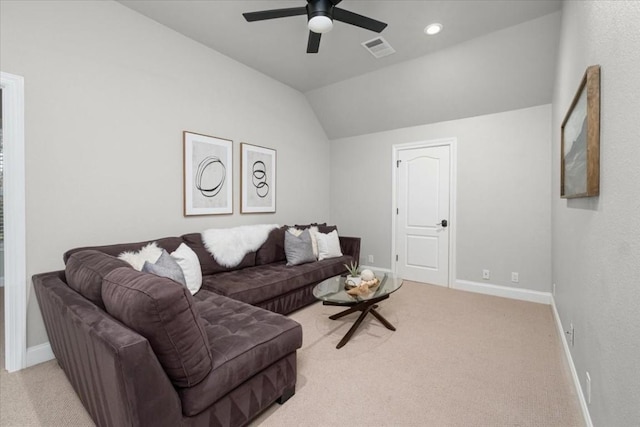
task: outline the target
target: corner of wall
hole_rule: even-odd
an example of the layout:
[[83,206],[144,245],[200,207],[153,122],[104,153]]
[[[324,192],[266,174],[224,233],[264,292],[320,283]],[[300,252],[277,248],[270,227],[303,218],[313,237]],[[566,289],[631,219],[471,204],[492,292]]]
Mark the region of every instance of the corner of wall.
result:
[[30,367],[56,358],[53,352],[49,342],[44,343],[27,348],[26,357],[26,367]]

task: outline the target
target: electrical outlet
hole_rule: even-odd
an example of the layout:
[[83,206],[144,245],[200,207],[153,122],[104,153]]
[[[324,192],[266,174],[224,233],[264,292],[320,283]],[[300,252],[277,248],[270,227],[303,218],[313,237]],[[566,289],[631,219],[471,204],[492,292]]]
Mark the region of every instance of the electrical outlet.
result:
[[575,331],[573,325],[571,321],[569,330],[566,331],[566,333],[569,337],[568,341],[572,348],[574,346],[575,338]]
[[519,281],[519,273],[517,272],[512,272],[511,275],[511,281],[514,283],[518,283]]
[[373,263],[374,263],[374,256],[372,255],[368,255],[368,261],[366,262]]
[[485,280],[489,280],[490,278],[490,270],[486,269],[485,268],[482,272],[482,278]]
[[589,372],[587,370],[586,375],[586,396],[587,404],[591,404],[591,380]]

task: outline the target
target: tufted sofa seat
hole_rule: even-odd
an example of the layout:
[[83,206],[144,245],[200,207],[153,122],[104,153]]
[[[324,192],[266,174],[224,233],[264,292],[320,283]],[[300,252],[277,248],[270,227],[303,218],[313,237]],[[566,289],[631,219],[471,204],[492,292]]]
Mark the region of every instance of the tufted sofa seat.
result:
[[[232,390],[269,366],[275,361],[280,361],[296,351],[302,345],[302,329],[298,324],[283,316],[204,290],[197,293],[195,297],[195,305],[204,323],[204,327],[207,334],[213,360],[212,370],[206,378],[195,386],[179,390],[185,415],[192,416],[200,413],[223,396],[226,390]],[[285,362],[282,368],[289,371],[287,377],[296,377],[295,356],[292,362]],[[279,384],[272,384],[272,389],[278,389]]]
[[[348,264],[353,258],[347,255],[341,257],[333,258],[306,264],[299,265],[294,268],[285,265],[284,261],[258,266],[251,267],[236,271],[231,271],[205,277],[203,281],[203,288],[231,298],[271,310],[280,313],[288,313],[315,300],[311,294],[312,288],[307,285],[317,283],[327,278],[343,273],[345,269],[344,264]],[[289,301],[286,296],[299,292],[304,301],[293,300]],[[300,292],[306,291],[304,295]]]

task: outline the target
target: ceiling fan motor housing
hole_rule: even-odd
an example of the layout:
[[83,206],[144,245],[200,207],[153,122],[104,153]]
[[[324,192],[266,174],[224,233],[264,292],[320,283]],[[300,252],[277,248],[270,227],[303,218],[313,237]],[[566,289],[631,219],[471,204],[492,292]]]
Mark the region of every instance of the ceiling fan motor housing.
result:
[[333,13],[334,3],[329,0],[308,0],[306,8],[307,8],[307,14],[309,20],[315,16],[326,16],[333,19]]

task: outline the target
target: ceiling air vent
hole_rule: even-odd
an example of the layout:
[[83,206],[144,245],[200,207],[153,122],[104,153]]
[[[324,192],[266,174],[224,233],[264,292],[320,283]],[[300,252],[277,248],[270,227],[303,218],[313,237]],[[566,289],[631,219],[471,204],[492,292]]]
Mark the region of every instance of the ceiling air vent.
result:
[[391,46],[384,38],[380,37],[376,37],[376,38],[362,43],[362,46],[372,54],[376,58],[380,58],[392,54],[396,52]]

